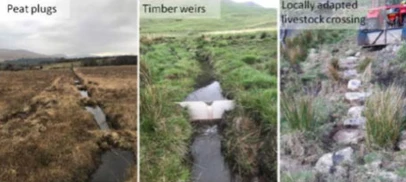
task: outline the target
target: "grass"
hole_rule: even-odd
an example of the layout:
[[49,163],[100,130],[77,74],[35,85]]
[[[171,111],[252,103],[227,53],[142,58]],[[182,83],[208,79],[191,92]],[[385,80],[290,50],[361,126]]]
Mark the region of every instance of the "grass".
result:
[[370,147],[394,148],[398,139],[401,131],[404,126],[402,115],[404,105],[404,101],[403,94],[404,90],[398,87],[390,86],[386,90],[382,90],[377,92],[367,99],[366,104],[365,116],[368,121],[366,125],[367,133],[367,141]]
[[[3,132],[0,133],[0,142],[3,147],[0,150],[0,158],[2,162],[0,165],[0,181],[25,181],[29,182],[40,181],[83,181],[88,179],[88,175],[98,164],[98,153],[100,150],[97,144],[98,138],[91,132],[98,129],[90,114],[83,110],[78,101],[80,96],[77,92],[76,88],[72,85],[74,78],[69,70],[61,70],[57,71],[33,71],[10,73],[12,72],[1,72],[3,78],[14,79],[13,84],[2,84],[1,88],[14,87],[18,87],[25,92],[33,92],[28,94],[30,98],[21,104],[26,105],[26,109],[20,110],[22,114],[9,117],[0,124]],[[23,75],[24,79],[15,80],[15,77]],[[32,89],[43,85],[49,85],[41,89]],[[54,75],[53,79],[49,79],[50,74]]]
[[175,40],[171,39],[155,40],[150,40],[144,39],[141,46],[143,47],[142,55],[141,76],[141,103],[140,107],[141,143],[141,147],[140,151],[141,155],[141,181],[188,181],[190,178],[190,167],[186,160],[188,151],[189,141],[192,134],[192,128],[189,122],[187,114],[175,103],[183,100],[188,94],[194,90],[195,80],[200,73],[200,68],[197,60],[194,59],[193,48],[194,44],[187,39]]
[[364,59],[363,59],[359,65],[358,64],[357,70],[360,72],[364,72],[368,66],[372,63],[372,59],[368,57]]
[[281,179],[281,181],[288,182],[299,182],[314,181],[316,180],[316,176],[310,171],[301,171],[303,172],[291,173],[287,173],[282,174]]
[[0,122],[4,118],[28,107],[29,101],[36,95],[42,91],[46,88],[50,86],[55,78],[62,75],[69,74],[68,70],[53,70],[51,71],[33,71],[19,72],[1,71],[0,74]]
[[313,106],[313,98],[308,96],[301,96],[283,95],[281,98],[281,109],[284,116],[284,117],[289,124],[292,129],[296,129],[304,131],[311,131],[314,129],[315,125],[315,112]]
[[196,35],[203,32],[225,31],[230,30],[256,29],[259,28],[275,28],[277,24],[276,19],[276,9],[267,9],[254,5],[239,4],[228,0],[221,0],[221,19],[199,19],[197,22],[196,19],[167,19],[163,20],[155,19],[141,19],[141,35],[157,34],[162,36],[169,35],[174,35],[178,36],[183,35]]

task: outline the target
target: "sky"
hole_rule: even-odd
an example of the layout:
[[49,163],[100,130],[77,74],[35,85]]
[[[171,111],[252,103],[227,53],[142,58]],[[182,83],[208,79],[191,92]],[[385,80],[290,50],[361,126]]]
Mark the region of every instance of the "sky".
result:
[[120,0],[118,4],[116,0],[71,0],[71,5],[70,17],[66,19],[52,19],[46,18],[28,19],[24,19],[9,21],[0,19],[0,49],[24,49],[38,53],[50,55],[57,54],[63,54],[69,57],[100,55],[100,56],[129,54],[134,55],[138,53],[138,41],[137,0]]
[[266,8],[278,8],[279,6],[279,0],[234,0],[232,1],[239,2],[253,2]]

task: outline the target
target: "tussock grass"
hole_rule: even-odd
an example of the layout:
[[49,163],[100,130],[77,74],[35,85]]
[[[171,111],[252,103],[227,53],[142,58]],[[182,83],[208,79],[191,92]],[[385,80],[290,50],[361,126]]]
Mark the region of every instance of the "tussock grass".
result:
[[368,57],[364,59],[363,59],[359,65],[358,64],[357,70],[360,72],[364,72],[368,66],[372,63],[372,59]]
[[141,169],[140,177],[141,181],[155,181],[159,182],[172,181],[186,181],[190,180],[190,166],[186,161],[190,138],[192,134],[192,130],[187,113],[174,102],[181,102],[194,88],[195,80],[200,73],[200,69],[198,61],[194,59],[194,53],[188,49],[192,49],[195,44],[193,41],[185,39],[167,40],[149,41],[148,44],[143,44],[145,51],[141,57],[141,88],[140,93],[141,101],[140,109],[141,141],[141,147],[140,151],[141,159]]
[[335,58],[331,60],[327,66],[328,72],[329,77],[333,80],[337,82],[342,80],[339,70],[339,66],[338,64],[339,60]]
[[355,33],[355,31],[349,30],[333,30],[329,31],[319,30],[307,30],[298,35],[293,38],[289,38],[286,40],[286,44],[285,48],[281,50],[282,57],[290,63],[292,67],[297,67],[299,63],[305,61],[307,57],[309,48],[318,48],[319,45],[326,44],[331,44],[336,43],[348,36]]
[[[41,91],[31,90],[33,97],[26,101],[30,111],[24,119],[17,117],[10,118],[4,123],[0,123],[1,127],[5,132],[0,133],[0,142],[2,146],[0,149],[0,181],[24,181],[28,182],[45,181],[87,181],[92,170],[96,168],[99,162],[97,158],[100,150],[97,144],[98,138],[93,135],[92,130],[98,130],[98,126],[94,121],[91,115],[84,110],[78,103],[80,97],[76,88],[72,84],[74,80],[73,74],[68,70],[60,70],[56,76],[51,79],[45,77],[56,72],[47,70],[36,73],[29,71],[23,71],[15,74],[25,74],[26,79],[13,82],[12,87],[31,88],[43,85],[50,85]],[[30,77],[38,79],[38,75],[46,76],[42,79],[30,81]],[[7,85],[2,85],[3,88]]]
[[396,142],[400,135],[401,130],[404,126],[402,115],[402,111],[405,104],[403,96],[404,90],[398,87],[390,86],[386,90],[382,90],[377,92],[368,98],[366,102],[366,108],[364,112],[365,116],[367,119],[366,127],[367,131],[367,139],[369,146],[373,147],[375,146],[382,147],[386,148],[387,147],[391,148],[395,146]]
[[398,52],[397,55],[399,61],[403,61],[406,60],[406,44],[402,44],[402,46]]
[[315,125],[315,112],[313,106],[313,98],[309,96],[295,96],[283,94],[281,98],[281,109],[284,116],[286,120],[289,124],[292,129],[296,129],[304,131],[311,131],[314,129]]

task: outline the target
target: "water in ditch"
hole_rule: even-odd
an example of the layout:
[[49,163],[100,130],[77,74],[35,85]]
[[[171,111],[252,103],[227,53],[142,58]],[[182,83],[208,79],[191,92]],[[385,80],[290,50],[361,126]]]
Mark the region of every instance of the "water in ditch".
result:
[[102,131],[103,130],[109,130],[109,126],[107,122],[106,116],[105,114],[99,106],[86,106],[85,109],[92,114],[96,122]]
[[[91,176],[91,182],[123,182],[127,179],[129,174],[128,169],[134,165],[134,156],[133,152],[119,149],[112,149],[105,152],[101,155],[101,165],[97,169]],[[108,124],[106,115],[100,107],[96,105],[96,106],[85,106],[85,110],[92,114],[96,122],[101,130],[108,130],[110,129]],[[87,90],[82,89],[83,87],[78,79],[77,81],[76,79],[75,84],[79,90],[80,94],[83,98],[90,98]]]
[[[231,176],[229,168],[227,164],[221,151],[221,144],[222,136],[218,129],[219,122],[215,121],[210,121],[214,124],[199,124],[196,130],[192,145],[191,146],[191,153],[193,158],[192,177],[194,182],[210,182],[214,181],[219,182],[231,182]],[[205,102],[209,105],[215,101],[222,100],[227,100],[222,94],[220,83],[215,81],[209,85],[197,90],[192,93],[188,95],[185,101],[201,101]],[[207,121],[200,121],[203,122],[209,122]]]
[[128,168],[129,170],[132,165],[134,165],[134,155],[132,152],[118,149],[112,149],[112,150],[105,152],[102,156],[102,165],[100,165],[96,172],[92,175],[91,182],[121,182],[125,181],[128,177]]

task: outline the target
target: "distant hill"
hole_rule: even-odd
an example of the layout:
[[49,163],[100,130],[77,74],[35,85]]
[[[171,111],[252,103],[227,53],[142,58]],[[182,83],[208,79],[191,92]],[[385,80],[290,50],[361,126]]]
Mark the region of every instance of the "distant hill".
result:
[[61,54],[53,55],[46,55],[33,52],[26,50],[21,50],[23,49],[18,50],[2,49],[0,49],[0,62],[3,62],[7,60],[12,60],[25,59],[25,58],[29,59],[48,58],[55,58],[64,57],[66,56]]
[[272,28],[277,26],[277,9],[264,8],[254,3],[237,3],[230,0],[222,0],[221,5],[221,19],[141,19],[141,34],[161,34],[163,35],[168,34],[191,35],[203,32],[219,31],[236,30],[250,29],[267,28]]

